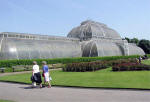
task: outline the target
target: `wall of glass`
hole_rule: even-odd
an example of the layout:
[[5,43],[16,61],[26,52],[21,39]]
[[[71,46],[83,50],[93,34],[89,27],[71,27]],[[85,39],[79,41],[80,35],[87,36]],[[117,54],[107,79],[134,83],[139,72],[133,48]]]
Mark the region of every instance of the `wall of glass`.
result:
[[81,57],[81,48],[79,42],[75,40],[74,41],[70,40],[65,40],[57,38],[57,40],[49,40],[43,39],[45,40],[26,39],[22,39],[14,37],[2,37],[4,36],[0,37],[0,42],[1,46],[0,53],[0,59],[37,59],[54,58],[58,58],[75,57]]

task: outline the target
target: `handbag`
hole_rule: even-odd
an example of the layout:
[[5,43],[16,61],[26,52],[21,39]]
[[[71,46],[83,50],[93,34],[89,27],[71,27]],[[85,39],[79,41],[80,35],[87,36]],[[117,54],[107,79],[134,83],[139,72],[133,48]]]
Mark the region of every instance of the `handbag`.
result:
[[35,81],[39,80],[38,79],[36,75],[33,76]]
[[34,75],[31,76],[31,81],[37,81],[38,80],[36,76]]
[[42,73],[42,77],[45,77],[44,73]]
[[30,79],[32,80],[30,81],[34,81],[34,80],[32,75]]

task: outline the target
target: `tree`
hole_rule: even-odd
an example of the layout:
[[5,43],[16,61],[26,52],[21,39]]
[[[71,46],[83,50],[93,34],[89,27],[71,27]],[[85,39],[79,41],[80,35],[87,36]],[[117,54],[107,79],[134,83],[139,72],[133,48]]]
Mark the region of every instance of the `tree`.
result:
[[131,39],[127,37],[126,37],[125,38],[128,42],[129,43],[135,43],[137,46],[139,42],[140,41],[136,38]]
[[126,37],[125,36],[125,40],[129,41],[127,42],[130,43],[130,39]]
[[148,40],[142,39],[141,41],[140,39],[138,46],[142,48],[146,54],[150,54],[150,41]]
[[139,42],[140,41],[136,38],[134,38],[130,40],[130,43],[135,43],[137,46]]

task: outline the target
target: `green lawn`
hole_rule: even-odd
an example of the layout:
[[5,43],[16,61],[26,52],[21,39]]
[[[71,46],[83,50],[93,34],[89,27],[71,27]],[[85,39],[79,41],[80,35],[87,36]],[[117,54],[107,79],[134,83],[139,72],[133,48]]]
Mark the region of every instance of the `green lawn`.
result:
[[15,101],[5,100],[1,100],[0,98],[0,102],[13,102]]
[[149,60],[145,60],[141,62],[144,64],[150,65],[150,59]]
[[[150,71],[134,71],[116,72],[112,72],[110,67],[106,69],[101,70],[94,72],[64,72],[60,70],[51,71],[51,75],[53,79],[52,84],[53,85],[69,86],[73,86],[90,87],[96,87],[113,88],[135,88],[150,89]],[[3,81],[10,81],[27,83],[31,83],[30,79],[31,73],[26,74],[12,75],[0,77],[0,80]]]
[[[51,75],[53,79],[52,84],[53,85],[68,86],[72,86],[89,87],[95,87],[112,88],[137,88],[146,89],[150,89],[150,71],[130,71],[118,72],[114,72],[110,71],[113,69],[109,68],[106,68],[108,69],[105,69],[93,72],[64,72],[60,70],[51,71]],[[7,81],[18,82],[27,83],[31,84],[30,77],[31,77],[31,73],[27,73],[29,74],[23,74],[4,76],[0,77],[0,81]],[[149,64],[150,66],[150,60],[146,60],[141,63]]]

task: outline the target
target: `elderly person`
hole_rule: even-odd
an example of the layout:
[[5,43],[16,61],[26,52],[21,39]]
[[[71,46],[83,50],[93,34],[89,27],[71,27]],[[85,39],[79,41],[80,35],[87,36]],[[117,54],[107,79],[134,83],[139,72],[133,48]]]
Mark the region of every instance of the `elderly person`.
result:
[[40,88],[42,88],[42,82],[41,75],[39,69],[39,64],[38,66],[36,61],[33,61],[33,65],[32,74],[32,84],[34,88],[36,85],[36,83],[40,84]]
[[48,83],[48,88],[51,88],[50,79],[49,73],[49,69],[47,65],[47,62],[46,61],[42,61],[43,66],[42,70],[43,68],[43,74],[42,75],[44,78],[44,84],[47,83]]

